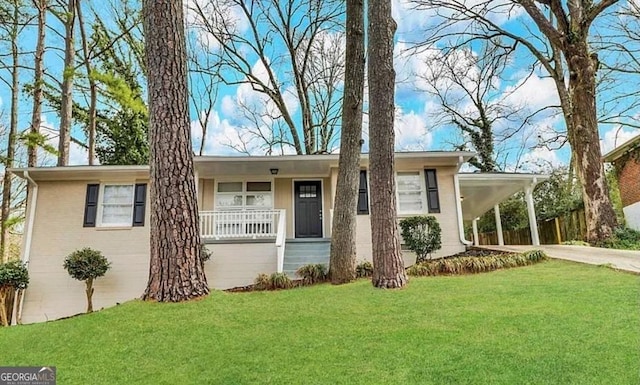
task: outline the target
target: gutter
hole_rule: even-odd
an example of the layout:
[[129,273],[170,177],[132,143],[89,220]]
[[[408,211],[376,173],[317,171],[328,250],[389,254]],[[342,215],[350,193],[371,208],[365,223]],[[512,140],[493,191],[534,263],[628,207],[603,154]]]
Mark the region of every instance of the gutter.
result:
[[[32,239],[33,227],[35,220],[36,205],[38,192],[38,185],[30,176],[28,170],[24,170],[23,175],[24,177],[32,187],[29,198],[28,207],[29,205],[28,219],[22,256],[22,261],[28,270],[29,264]],[[24,304],[24,291],[22,292],[18,306],[13,306],[16,309],[13,323],[17,324],[21,323],[21,319],[18,319],[18,315],[21,317]]]
[[461,195],[459,181],[459,176],[458,174],[460,167],[464,162],[464,158],[460,155],[456,171],[454,175],[454,197],[456,201],[456,210],[458,227],[459,237],[460,242],[466,246],[471,246],[473,243],[465,238],[463,218],[461,202]]

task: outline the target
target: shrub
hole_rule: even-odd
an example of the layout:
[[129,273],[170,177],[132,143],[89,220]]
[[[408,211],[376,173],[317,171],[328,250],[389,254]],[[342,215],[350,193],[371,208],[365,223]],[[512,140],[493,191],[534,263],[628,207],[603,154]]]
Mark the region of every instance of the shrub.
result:
[[269,275],[262,273],[258,275],[254,281],[254,289],[257,290],[269,290],[271,286],[271,281]]
[[415,276],[426,276],[447,275],[470,274],[492,271],[500,269],[528,265],[546,260],[548,258],[541,250],[536,250],[520,254],[509,254],[488,256],[472,257],[457,257],[425,261],[416,264],[410,267],[406,270],[408,275]]
[[632,250],[640,250],[640,231],[635,230],[627,227],[619,227],[614,230],[614,234],[608,239],[603,241],[599,246],[607,248],[621,249]]
[[92,297],[94,292],[93,281],[97,278],[104,276],[110,267],[110,263],[108,262],[107,258],[103,256],[101,252],[90,248],[85,248],[72,252],[65,260],[63,266],[68,272],[70,276],[77,280],[84,281],[86,286],[87,306],[87,313],[93,312]]
[[327,270],[325,265],[321,264],[310,264],[300,267],[296,272],[297,275],[302,278],[305,284],[312,284],[316,283],[323,282],[327,279]]
[[357,278],[370,277],[373,275],[373,266],[371,262],[367,261],[364,261],[359,263],[356,267],[356,276]]
[[207,248],[205,244],[200,244],[200,256],[201,260],[203,263],[210,260],[213,255],[213,252]]
[[291,287],[292,283],[289,277],[284,273],[273,273],[270,277],[270,287],[272,290],[279,289],[287,289]]
[[7,300],[15,290],[21,290],[26,289],[29,283],[28,271],[24,264],[19,261],[15,260],[0,264],[0,324],[7,327],[9,323],[9,317],[8,310],[10,306]]
[[400,226],[402,230],[402,236],[406,245],[417,254],[416,264],[425,261],[432,252],[441,249],[441,229],[439,224],[434,216],[412,216],[404,219],[400,221]]

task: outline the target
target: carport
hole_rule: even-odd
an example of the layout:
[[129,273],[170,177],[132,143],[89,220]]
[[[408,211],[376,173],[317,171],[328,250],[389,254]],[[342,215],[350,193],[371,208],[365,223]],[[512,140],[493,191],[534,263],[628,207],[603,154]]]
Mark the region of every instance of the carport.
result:
[[532,245],[540,245],[533,196],[533,190],[537,184],[549,178],[550,175],[515,173],[459,173],[457,177],[460,188],[461,209],[463,220],[472,221],[473,237],[473,245],[479,245],[477,222],[480,216],[493,208],[495,212],[496,227],[499,245],[504,245],[504,241],[499,204],[520,191],[524,191],[531,233]]

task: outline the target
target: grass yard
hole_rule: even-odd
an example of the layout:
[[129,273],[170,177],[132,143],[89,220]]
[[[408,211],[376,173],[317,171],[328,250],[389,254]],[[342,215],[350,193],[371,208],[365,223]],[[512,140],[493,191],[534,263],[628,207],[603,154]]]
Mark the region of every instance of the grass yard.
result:
[[276,292],[229,293],[215,292],[205,300],[182,304],[158,304],[135,301],[86,316],[43,324],[0,329],[0,365],[57,365],[59,384],[437,384],[640,384],[640,277],[603,268],[561,261],[550,261],[532,266],[477,275],[412,279],[408,288],[396,292],[373,289],[367,280],[344,286],[323,285]]

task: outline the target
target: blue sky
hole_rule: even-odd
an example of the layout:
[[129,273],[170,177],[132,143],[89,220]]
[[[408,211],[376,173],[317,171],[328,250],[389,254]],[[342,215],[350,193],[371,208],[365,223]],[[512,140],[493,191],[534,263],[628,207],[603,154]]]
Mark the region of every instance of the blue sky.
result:
[[[398,23],[397,43],[395,49],[398,84],[396,90],[397,115],[396,124],[396,146],[398,150],[452,150],[452,143],[461,140],[458,130],[447,125],[437,124],[437,102],[424,90],[429,87],[415,75],[429,72],[428,57],[438,54],[437,48],[416,53],[407,50],[410,45],[405,42],[419,39],[420,31],[434,21],[428,13],[415,11],[406,0],[393,0],[394,16]],[[220,85],[215,106],[208,129],[205,148],[205,154],[225,155],[238,154],[227,145],[240,144],[240,137],[247,134],[247,123],[238,110],[238,103],[249,103],[267,110],[273,107],[263,96],[253,91],[250,86],[244,84],[231,86]],[[536,169],[538,164],[560,165],[568,161],[568,147],[559,150],[540,147],[534,148],[540,138],[548,138],[557,129],[562,129],[564,124],[560,115],[547,113],[539,116],[519,134],[514,136],[508,143],[499,146],[499,157],[507,169]],[[526,54],[518,54],[510,65],[495,97],[505,103],[534,110],[544,106],[557,103],[557,95],[553,82],[540,71],[524,79],[532,60]],[[607,151],[640,132],[614,125],[603,125],[601,129],[602,149]],[[52,144],[57,144],[56,132],[59,120],[58,114],[45,108],[44,122]],[[31,110],[28,97],[24,94],[21,99],[20,129],[28,127]],[[46,63],[51,73],[61,72],[61,51],[49,51]],[[72,145],[71,162],[75,164],[86,163],[86,153],[80,146]],[[192,133],[195,143],[200,141],[201,131],[197,119],[199,111],[192,105]],[[3,84],[0,88],[1,108],[5,111],[4,120],[8,122],[8,91]],[[292,92],[285,92],[286,103],[293,112],[299,116],[298,102]],[[251,62],[255,76],[264,76],[264,67],[255,58],[248,54],[247,59]],[[235,12],[238,30],[245,34],[247,26],[239,12]],[[217,45],[204,34],[199,37],[208,49],[215,52]],[[27,32],[21,43],[24,49],[32,49],[33,40]],[[61,47],[61,39],[49,32],[49,45]],[[510,20],[497,18],[499,23],[516,23],[524,19],[521,14],[519,19]],[[267,130],[278,122],[263,121],[261,129]],[[110,13],[106,7],[100,11],[107,19]],[[76,127],[73,134],[81,138],[81,130]],[[262,151],[254,147],[249,151],[258,154]],[[49,14],[49,21],[53,24],[54,18]],[[367,120],[365,115],[365,140]],[[187,18],[193,18],[192,14],[187,13]],[[273,47],[274,56],[278,47]],[[205,0],[188,0],[201,2]]]

